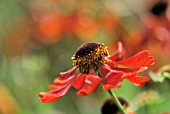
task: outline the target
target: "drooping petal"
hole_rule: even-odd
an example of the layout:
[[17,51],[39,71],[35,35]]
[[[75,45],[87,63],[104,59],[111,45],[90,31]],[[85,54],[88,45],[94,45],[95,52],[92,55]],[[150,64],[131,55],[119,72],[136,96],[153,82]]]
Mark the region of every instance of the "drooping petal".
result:
[[[54,80],[54,84],[59,87],[60,86],[62,86],[71,81],[73,77],[71,75],[70,77],[64,78],[64,79],[60,77],[55,79]],[[77,75],[72,75],[75,77]]]
[[149,51],[145,50],[143,51],[142,51],[131,57],[123,61],[118,62],[116,63],[122,65],[127,66],[131,66],[140,67],[144,66],[153,65],[154,64],[154,60],[152,56],[151,58]]
[[105,66],[99,66],[99,69],[102,75],[102,78],[105,78],[107,74],[111,71],[111,69],[106,63]]
[[151,79],[148,77],[138,76],[134,76],[132,77],[128,77],[127,79],[132,83],[137,86],[142,86]]
[[114,61],[118,61],[122,60],[122,59],[124,55],[124,50],[121,42],[118,42],[118,48],[116,52],[112,55],[106,58],[111,60]]
[[116,61],[112,61],[112,60],[106,58],[105,60],[105,64],[106,64],[111,67],[113,67],[117,66],[117,65]]
[[50,85],[49,88],[52,90],[48,92],[42,92],[39,94],[40,98],[40,101],[44,103],[47,103],[52,102],[57,100],[66,94],[70,89],[77,77],[79,73],[77,73],[74,75],[64,79],[58,78],[56,78],[54,82],[55,82],[54,85]]
[[121,82],[124,80],[125,76],[124,72],[112,70],[105,76],[107,77],[103,78],[103,85],[104,83],[103,88],[105,90],[109,90],[113,88],[119,88],[121,86]]
[[75,71],[77,67],[76,66],[74,67],[69,70],[65,72],[61,72],[60,74],[61,76],[59,77],[63,78],[66,78],[70,76],[71,76],[71,74]]
[[96,75],[96,73],[92,67],[89,72],[89,74],[94,75]]
[[134,68],[124,68],[112,67],[113,70],[120,71],[124,72],[126,77],[134,76],[146,70],[147,70],[148,67],[144,67]]
[[79,90],[76,94],[80,96],[84,96],[89,94],[92,93],[101,81],[102,79],[96,75],[86,75],[85,80],[84,86]]
[[49,85],[48,84],[48,88],[51,90],[55,90],[59,88],[57,85],[53,84]]
[[86,74],[81,75],[75,82],[74,81],[73,87],[77,89],[81,89],[84,85],[85,84],[85,80]]
[[58,96],[50,92],[40,92],[39,94],[40,100],[41,102],[46,103],[52,102],[57,100],[63,96]]

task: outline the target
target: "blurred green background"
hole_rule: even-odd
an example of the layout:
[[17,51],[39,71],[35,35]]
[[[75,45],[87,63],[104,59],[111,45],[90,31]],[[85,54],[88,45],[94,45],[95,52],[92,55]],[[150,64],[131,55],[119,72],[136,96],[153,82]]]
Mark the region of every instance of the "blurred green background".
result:
[[[162,73],[166,73],[167,77],[170,75],[170,67],[166,67],[166,70],[158,70],[165,65],[170,64],[170,38],[169,5],[168,0],[96,0],[0,0],[0,114],[101,114],[101,108],[104,102],[109,96],[107,92],[103,91],[101,86],[96,89],[95,92],[90,95],[83,97],[76,96],[76,91],[73,87],[67,95],[55,102],[54,103],[44,104],[39,101],[38,93],[42,91],[48,91],[47,86],[52,83],[55,78],[58,77],[60,72],[66,71],[72,67],[72,63],[71,56],[75,53],[77,48],[83,43],[88,42],[92,42],[105,43],[108,47],[111,54],[117,49],[117,41],[122,41],[126,51],[126,58],[144,49],[148,49],[155,58],[156,64],[143,74],[145,75],[152,74],[151,76],[155,75],[156,79],[149,82],[144,87],[138,88],[126,81],[124,81],[121,88],[113,90],[118,96],[127,100],[131,105],[131,109],[137,113],[135,114],[166,114],[162,112],[170,112],[170,82]],[[159,1],[164,1],[163,5],[154,10],[154,6],[158,4],[163,4]],[[161,77],[162,81],[158,81]]]

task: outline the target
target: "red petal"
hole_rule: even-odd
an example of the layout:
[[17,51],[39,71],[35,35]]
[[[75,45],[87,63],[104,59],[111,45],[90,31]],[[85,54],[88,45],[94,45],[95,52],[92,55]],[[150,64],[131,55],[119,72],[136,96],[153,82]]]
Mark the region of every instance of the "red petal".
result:
[[148,77],[134,76],[132,77],[128,77],[127,79],[132,83],[137,86],[143,86],[146,82],[150,80],[150,78]]
[[109,90],[113,88],[117,88],[121,86],[121,82],[122,82],[125,76],[123,72],[119,71],[111,70],[111,72],[107,74],[105,78],[103,78],[103,82],[104,84],[103,89],[105,90]]
[[[69,82],[69,81],[73,79],[71,78],[70,77],[73,77],[71,76],[66,78],[61,78],[61,77],[54,79],[54,84],[58,86],[62,86]],[[76,76],[79,74],[77,72],[75,75],[72,76]]]
[[58,88],[60,88],[56,85],[52,84],[47,87],[51,90],[54,90]]
[[148,69],[147,68],[147,67],[133,68],[121,68],[113,67],[113,70],[120,71],[124,72],[126,77],[134,76]]
[[101,73],[103,78],[105,78],[105,77],[111,70],[111,69],[106,63],[105,66],[99,66],[99,69]]
[[40,101],[44,103],[47,103],[55,101],[59,99],[60,98],[62,97],[60,96],[56,96],[56,95],[49,92],[41,92],[40,94],[39,92]]
[[112,84],[104,84],[103,87],[104,90],[109,90],[115,88],[120,88],[121,87],[121,83],[118,83],[116,86]]
[[85,79],[85,83],[83,87],[82,86],[82,90],[81,88],[77,93],[77,95],[82,96],[87,95],[93,92],[94,90],[98,85],[101,81],[102,79],[96,75],[86,75]]
[[59,99],[60,98],[66,94],[70,89],[73,84],[79,73],[74,74],[76,75],[71,76],[66,79],[62,79],[58,78],[55,79],[55,83],[54,85],[50,85],[49,87],[52,91],[46,92],[42,92],[38,95],[40,96],[40,101],[44,103],[47,103],[52,102]]
[[107,66],[115,67],[117,65],[116,61],[113,61],[109,59],[105,58],[105,64],[109,65]]
[[89,72],[89,74],[94,75],[96,75],[96,73],[92,67]]
[[61,76],[60,77],[62,78],[66,78],[70,76],[71,76],[71,75],[75,70],[77,67],[74,67],[69,70],[65,72],[61,72],[60,74]]
[[131,57],[123,61],[119,62],[116,63],[119,64],[127,66],[134,66],[138,67],[152,65],[154,64],[154,60],[150,55],[149,51],[145,50],[143,51],[142,51]]
[[76,89],[80,89],[84,86],[85,82],[85,80],[86,74],[82,74],[84,75],[80,75],[82,76],[80,77],[75,81],[73,85]]
[[114,61],[119,61],[123,58],[124,54],[124,50],[121,42],[118,42],[118,48],[116,52],[112,55],[106,58],[111,60]]

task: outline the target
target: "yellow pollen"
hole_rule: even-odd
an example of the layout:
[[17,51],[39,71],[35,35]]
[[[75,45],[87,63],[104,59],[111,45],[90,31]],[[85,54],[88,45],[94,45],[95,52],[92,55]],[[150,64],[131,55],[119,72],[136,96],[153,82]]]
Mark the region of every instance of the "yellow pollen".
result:
[[[72,60],[73,60],[73,64],[75,67],[76,65],[78,69],[79,67],[80,72],[84,74],[88,74],[91,67],[93,67],[95,64],[96,66],[104,64],[104,58],[109,55],[109,53],[106,46],[105,48],[103,44],[101,44],[93,43],[94,44],[88,43],[86,44],[85,44],[77,51],[81,51],[81,53],[79,52],[80,55],[73,55]],[[91,50],[90,51],[88,50],[89,48],[88,46],[91,46],[90,49],[91,49],[92,46],[92,48],[93,50],[93,44],[96,46],[94,50],[93,51]],[[84,49],[85,51],[83,54]],[[85,53],[88,52],[90,53]],[[86,49],[87,47],[87,51]]]

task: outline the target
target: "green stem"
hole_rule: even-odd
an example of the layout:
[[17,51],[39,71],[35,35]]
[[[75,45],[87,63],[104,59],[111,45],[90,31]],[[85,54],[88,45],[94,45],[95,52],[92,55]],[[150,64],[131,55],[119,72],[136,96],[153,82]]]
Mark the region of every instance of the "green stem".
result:
[[115,103],[118,107],[122,114],[126,114],[125,109],[124,111],[123,107],[119,101],[114,93],[115,92],[113,92],[110,90],[108,90],[108,92],[112,98]]
[[[108,90],[108,92],[112,98],[115,103],[118,107],[122,114],[126,114],[125,109],[124,111],[123,107],[114,93],[115,92],[113,92],[110,90]],[[94,66],[94,69],[97,75],[100,75],[98,76],[102,77],[102,75],[100,71],[97,66]]]

